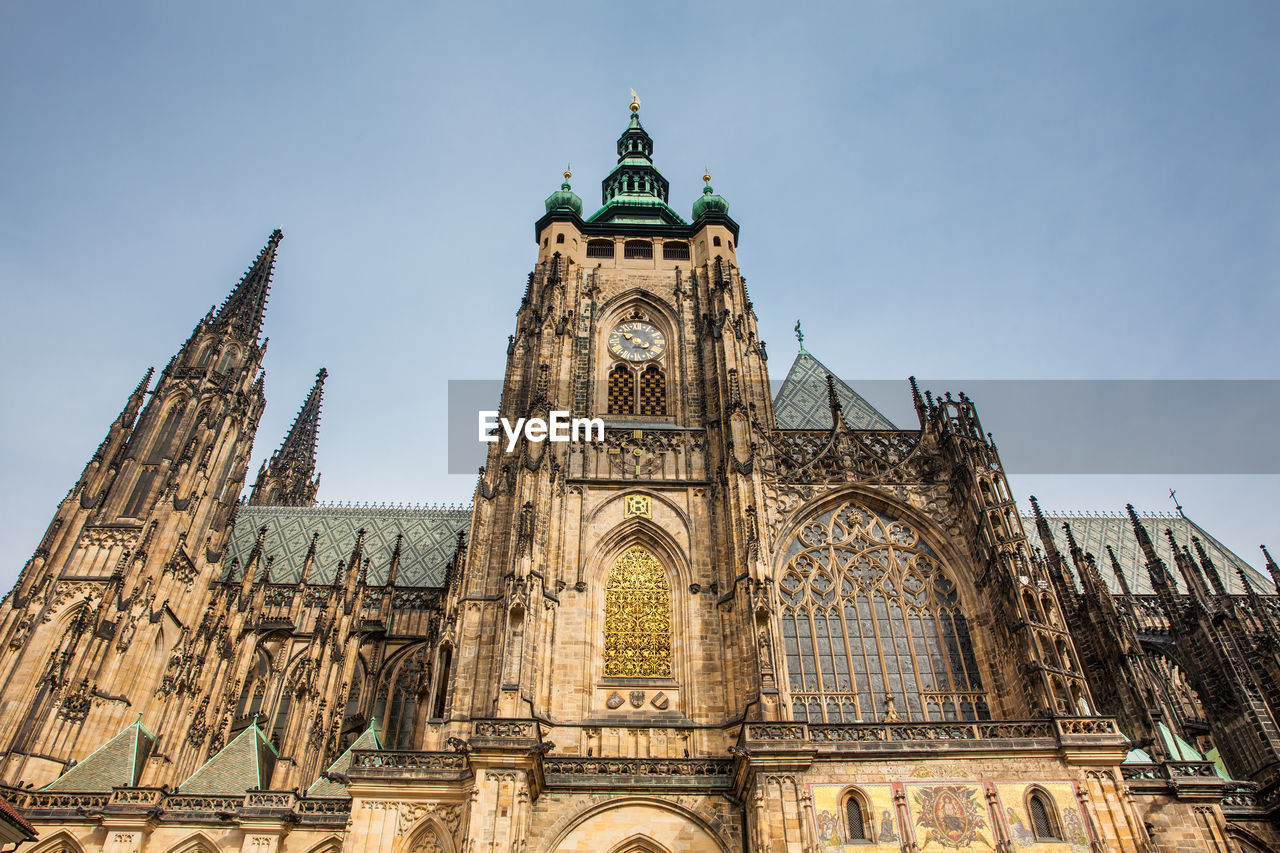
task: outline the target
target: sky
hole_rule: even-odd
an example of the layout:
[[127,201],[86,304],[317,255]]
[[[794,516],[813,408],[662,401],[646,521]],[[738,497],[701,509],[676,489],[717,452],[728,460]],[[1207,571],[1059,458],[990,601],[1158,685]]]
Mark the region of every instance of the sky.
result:
[[[869,398],[889,410],[908,412],[905,377],[916,374],[939,393],[967,380],[1279,379],[1275,351],[1280,289],[1280,7],[1271,2],[858,2],[756,6],[749,3],[138,3],[7,3],[0,10],[0,295],[0,400],[0,586],[8,588],[145,368],[162,368],[210,306],[225,297],[276,226],[284,230],[266,322],[267,403],[250,470],[280,442],[320,366],[330,370],[319,442],[322,500],[468,503],[475,477],[447,475],[444,439],[447,380],[500,378],[517,305],[536,256],[533,227],[567,163],[589,211],[596,207],[634,87],[676,210],[688,217],[706,167],[742,229],[738,255],[771,357],[770,370],[780,380],[797,349],[791,326],[803,320],[806,347],[849,383],[898,380],[902,396]],[[1015,494],[1063,510],[1173,509],[1169,488],[1196,522],[1259,567],[1258,542],[1280,543],[1280,468],[1266,474],[1012,475]],[[1173,393],[1148,414],[1153,430],[1205,405]],[[1016,414],[983,423],[999,442],[1023,423]],[[1193,438],[1207,446],[1236,440],[1208,420]]]

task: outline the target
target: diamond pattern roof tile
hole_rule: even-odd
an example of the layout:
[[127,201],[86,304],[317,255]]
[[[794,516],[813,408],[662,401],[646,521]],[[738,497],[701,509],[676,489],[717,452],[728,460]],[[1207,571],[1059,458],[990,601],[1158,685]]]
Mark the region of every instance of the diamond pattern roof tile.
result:
[[139,720],[123,730],[43,789],[47,791],[72,792],[109,792],[115,787],[131,787],[137,785],[143,765],[155,741],[155,736]]
[[344,565],[351,556],[361,528],[366,532],[361,552],[371,560],[368,582],[376,586],[385,585],[398,534],[403,535],[397,586],[442,587],[444,571],[456,548],[458,532],[469,529],[470,509],[409,509],[378,507],[287,507],[242,505],[239,509],[227,556],[231,577],[239,577],[256,543],[260,528],[267,527],[261,559],[271,560],[270,583],[295,583],[300,580],[309,549],[316,533],[316,558],[307,581],[312,584],[333,583],[339,564]]
[[[1062,524],[1070,523],[1073,535],[1082,550],[1093,554],[1098,568],[1114,594],[1122,594],[1105,549],[1108,544],[1113,548],[1131,590],[1136,595],[1154,595],[1144,559],[1127,515],[1050,513],[1045,510],[1044,515],[1057,546],[1070,567],[1069,550]],[[1272,594],[1274,587],[1259,572],[1184,515],[1152,513],[1138,516],[1149,532],[1156,551],[1178,588],[1186,591],[1164,531],[1168,527],[1179,544],[1190,547],[1192,534],[1199,537],[1230,594],[1246,594],[1236,571],[1238,566],[1244,569],[1256,589],[1263,594]],[[1040,545],[1033,518],[1024,516],[1023,523],[1033,543]]]
[[777,393],[774,403],[775,422],[779,429],[828,429],[833,425],[827,396],[826,377],[831,374],[847,425],[853,429],[897,429],[888,419],[811,354],[802,350],[797,356]]

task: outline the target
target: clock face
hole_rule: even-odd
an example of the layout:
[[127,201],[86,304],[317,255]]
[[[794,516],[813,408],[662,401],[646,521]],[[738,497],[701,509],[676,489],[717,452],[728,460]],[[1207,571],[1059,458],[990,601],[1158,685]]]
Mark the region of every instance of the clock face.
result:
[[620,325],[609,334],[608,348],[616,357],[632,362],[641,362],[657,358],[665,349],[665,338],[658,329],[647,323],[636,321],[630,321]]

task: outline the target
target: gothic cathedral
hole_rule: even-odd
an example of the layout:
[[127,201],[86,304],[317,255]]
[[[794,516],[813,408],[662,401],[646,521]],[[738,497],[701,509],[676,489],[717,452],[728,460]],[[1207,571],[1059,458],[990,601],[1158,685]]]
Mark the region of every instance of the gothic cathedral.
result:
[[1273,585],[1184,515],[1114,514],[1020,516],[995,447],[970,399],[908,387],[919,423],[898,428],[802,346],[775,395],[737,250],[740,228],[708,182],[687,221],[675,211],[635,102],[598,210],[588,216],[566,179],[535,226],[538,255],[516,315],[498,412],[511,423],[560,411],[603,420],[604,432],[555,443],[531,434],[490,445],[470,509],[318,505],[317,440],[326,371],[320,371],[288,434],[245,492],[250,453],[263,407],[264,311],[282,234],[277,231],[221,306],[209,311],[158,377],[146,373],[63,502],[0,610],[0,822],[39,853],[322,853],[375,850],[391,853],[701,853],[855,851],[1256,852],[1280,849],[1280,603]]

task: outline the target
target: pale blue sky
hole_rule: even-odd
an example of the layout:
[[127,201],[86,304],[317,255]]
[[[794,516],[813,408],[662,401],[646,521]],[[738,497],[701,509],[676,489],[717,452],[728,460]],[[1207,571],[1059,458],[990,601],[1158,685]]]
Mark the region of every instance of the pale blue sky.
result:
[[[7,417],[0,419],[0,586],[8,586],[145,367],[162,367],[209,305],[221,300],[276,225],[285,230],[267,323],[267,407],[253,465],[280,440],[320,365],[330,369],[320,447],[323,499],[469,501],[474,482],[445,474],[442,407],[448,379],[500,377],[517,304],[535,256],[532,226],[570,161],[576,190],[594,206],[635,86],[676,208],[687,216],[706,164],[742,227],[740,258],[779,379],[795,354],[791,326],[802,316],[810,349],[848,381],[929,376],[988,378],[1275,378],[1280,242],[1280,7],[1272,2],[842,3],[826,5],[674,4],[7,3],[0,12],[0,309],[8,322],[0,346]],[[1165,495],[1173,484],[1191,516],[1257,565],[1257,542],[1280,543],[1280,477],[1151,477],[1014,477],[1014,490],[1058,509],[1172,508]],[[1176,398],[1152,421],[1178,417]],[[998,438],[1017,423],[984,423]]]

